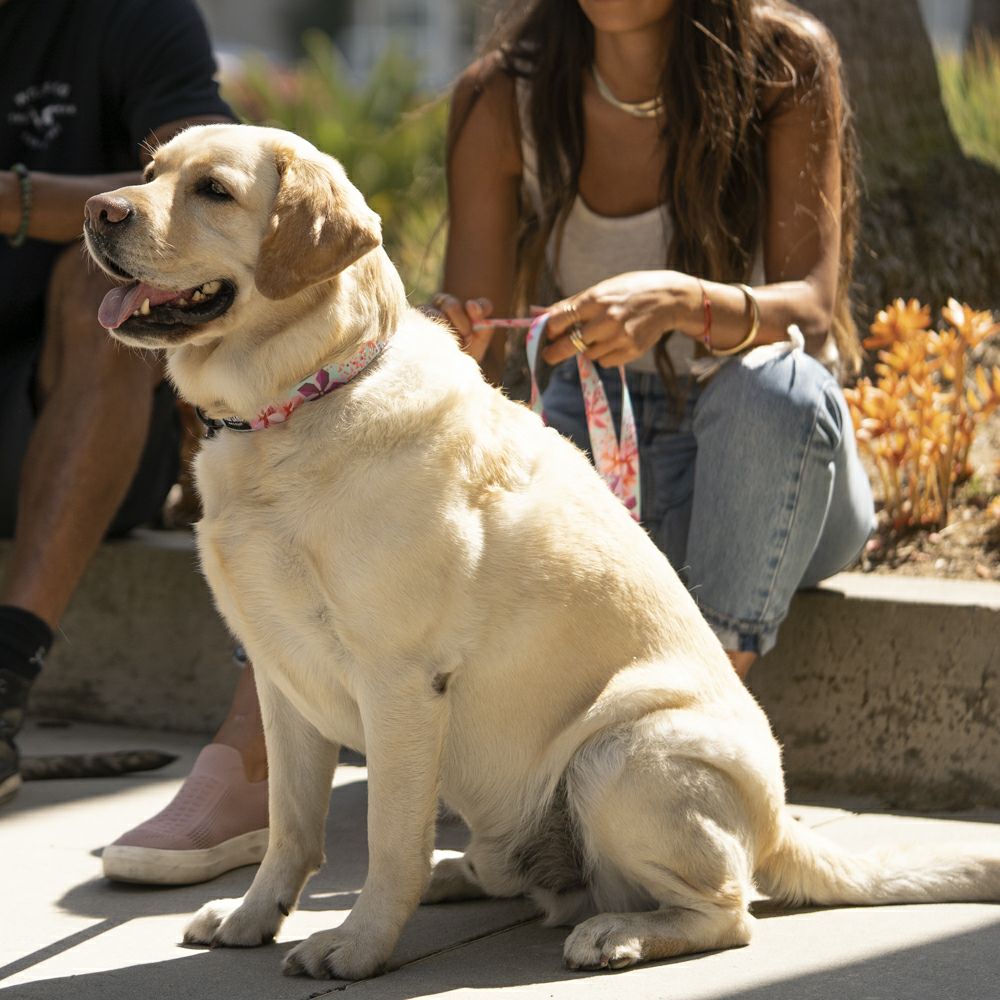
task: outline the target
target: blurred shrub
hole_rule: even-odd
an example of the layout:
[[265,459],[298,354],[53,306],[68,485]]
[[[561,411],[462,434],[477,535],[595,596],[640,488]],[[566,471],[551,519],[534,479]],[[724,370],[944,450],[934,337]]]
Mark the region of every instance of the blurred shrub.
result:
[[223,93],[236,112],[248,123],[279,127],[295,132],[338,159],[382,220],[385,246],[401,272],[412,302],[423,303],[438,286],[443,252],[445,207],[444,156],[447,109],[445,100],[421,91],[414,63],[399,51],[389,50],[362,86],[352,84],[340,53],[324,33],[311,30],[302,39],[307,56],[293,68],[278,67],[261,56],[246,58],[223,78]]
[[955,485],[970,475],[969,452],[978,424],[1000,406],[1000,367],[986,368],[975,363],[977,349],[1000,329],[989,312],[974,312],[952,299],[941,313],[945,324],[940,331],[931,330],[930,309],[915,300],[898,300],[877,315],[864,346],[879,349],[875,381],[864,377],[854,388],[845,390],[860,447],[870,455],[879,476],[885,512],[892,528],[898,532],[914,526],[943,526],[946,522]]
[[944,54],[937,60],[943,99],[954,130],[965,153],[985,161],[1000,169],[1000,43],[986,34],[979,34],[965,52]]

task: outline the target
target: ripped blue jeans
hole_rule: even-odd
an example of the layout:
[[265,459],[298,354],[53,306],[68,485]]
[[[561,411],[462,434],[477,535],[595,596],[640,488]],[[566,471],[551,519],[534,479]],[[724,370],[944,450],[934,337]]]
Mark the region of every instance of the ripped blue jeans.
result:
[[[706,384],[680,379],[683,413],[655,374],[628,371],[627,379],[635,413],[639,444],[643,526],[685,581],[725,650],[767,653],[773,646],[796,589],[812,586],[848,565],[859,553],[874,526],[874,508],[869,480],[859,461],[847,405],[835,379],[817,360],[796,350],[753,365],[740,356],[729,361]],[[548,422],[584,450],[590,449],[577,366],[571,361],[554,369],[543,399]],[[621,385],[617,370],[598,367],[616,423],[620,414]]]

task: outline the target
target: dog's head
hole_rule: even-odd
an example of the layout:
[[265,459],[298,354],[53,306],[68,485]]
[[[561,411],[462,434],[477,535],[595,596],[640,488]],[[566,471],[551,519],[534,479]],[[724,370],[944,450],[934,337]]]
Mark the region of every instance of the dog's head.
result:
[[125,284],[108,293],[99,312],[100,323],[123,341],[139,347],[171,347],[213,340],[241,327],[249,316],[258,315],[266,300],[286,300],[334,278],[381,243],[380,221],[348,179],[340,164],[289,132],[238,125],[211,125],[188,129],[157,150],[144,172],[145,183],[93,197],[86,203],[84,233],[88,250],[103,270]]

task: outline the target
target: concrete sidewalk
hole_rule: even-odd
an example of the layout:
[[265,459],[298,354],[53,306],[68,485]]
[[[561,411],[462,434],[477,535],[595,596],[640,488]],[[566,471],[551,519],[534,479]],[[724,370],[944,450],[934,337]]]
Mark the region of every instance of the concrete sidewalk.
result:
[[[992,1000],[1000,995],[1000,905],[980,904],[802,910],[784,914],[764,902],[755,906],[756,936],[749,947],[611,973],[573,973],[562,967],[561,948],[567,930],[541,928],[526,901],[484,901],[421,908],[407,927],[386,976],[355,984],[282,977],[279,959],[295,941],[342,921],[356,898],[366,868],[364,768],[341,765],[332,795],[327,838],[328,865],[306,886],[300,909],[289,918],[277,944],[247,951],[186,949],[178,944],[186,918],[206,900],[243,894],[255,869],[243,869],[201,886],[157,889],[109,884],[100,877],[99,849],[129,827],[156,811],[180,784],[201,744],[201,737],[75,723],[64,729],[31,724],[21,743],[26,753],[58,753],[151,747],[180,753],[180,760],[162,771],[120,778],[32,782],[0,812],[0,997],[22,1000],[173,1000],[301,1000],[342,992],[363,1000],[402,1000],[423,997],[635,998],[775,1000]],[[879,813],[877,803],[841,801],[795,805],[800,818],[845,846],[859,849],[916,840],[1000,842],[1000,810],[932,817]],[[466,835],[458,823],[444,823],[439,827],[438,848],[460,850]]]

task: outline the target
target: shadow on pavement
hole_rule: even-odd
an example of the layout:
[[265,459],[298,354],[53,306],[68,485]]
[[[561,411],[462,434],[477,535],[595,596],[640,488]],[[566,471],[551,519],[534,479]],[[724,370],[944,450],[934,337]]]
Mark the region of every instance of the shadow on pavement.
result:
[[[55,997],[72,997],[76,1000],[132,1000],[136,997],[184,997],[188,1000],[242,1000],[254,996],[271,1000],[303,1000],[345,991],[363,1000],[407,1000],[462,991],[491,991],[541,986],[537,996],[567,995],[554,984],[600,979],[607,983],[595,994],[592,982],[584,995],[591,997],[664,996],[679,1000],[691,995],[683,985],[699,955],[619,973],[572,973],[561,965],[561,944],[566,931],[529,924],[401,967],[380,978],[354,984],[281,977],[280,958],[293,942],[249,951],[197,952],[175,960],[91,974],[41,981],[3,991],[10,1000],[50,1000]],[[984,968],[983,953],[994,953],[1000,940],[1000,922],[972,932],[947,937],[915,948],[895,950],[864,961],[836,965],[808,974],[774,979],[747,989],[722,984],[718,992],[706,991],[704,981],[697,990],[699,1000],[898,1000],[938,1000],[985,1000],[996,995],[996,975],[977,981],[969,975],[969,968]],[[753,968],[752,946],[736,954]],[[760,983],[760,969],[754,969],[754,977]]]
[[[135,920],[176,915],[176,923],[158,924],[154,933],[163,935],[163,947],[179,942],[188,917],[209,900],[240,897],[247,891],[256,871],[255,865],[230,872],[210,882],[192,886],[160,887],[122,884],[96,877],[73,887],[59,900],[59,907],[77,916],[97,918],[99,922],[53,942],[0,968],[0,980],[22,973],[71,950],[117,930]],[[366,838],[367,784],[359,770],[357,780],[332,789],[327,824],[326,846],[327,864],[308,882],[297,910],[314,914],[330,913],[329,926],[335,926],[354,905],[367,872],[367,842]],[[483,933],[494,933],[534,917],[535,908],[524,900],[477,901],[463,906],[443,906],[421,909],[407,925],[396,951],[398,964],[416,960],[441,947],[456,947]],[[445,850],[462,850],[468,837],[464,824],[444,817],[439,821],[436,847]],[[273,955],[265,964],[268,974],[279,975],[280,958]],[[177,961],[186,967],[190,960],[179,950]],[[274,948],[285,949],[295,942],[286,942]],[[126,975],[125,969],[108,975]]]

